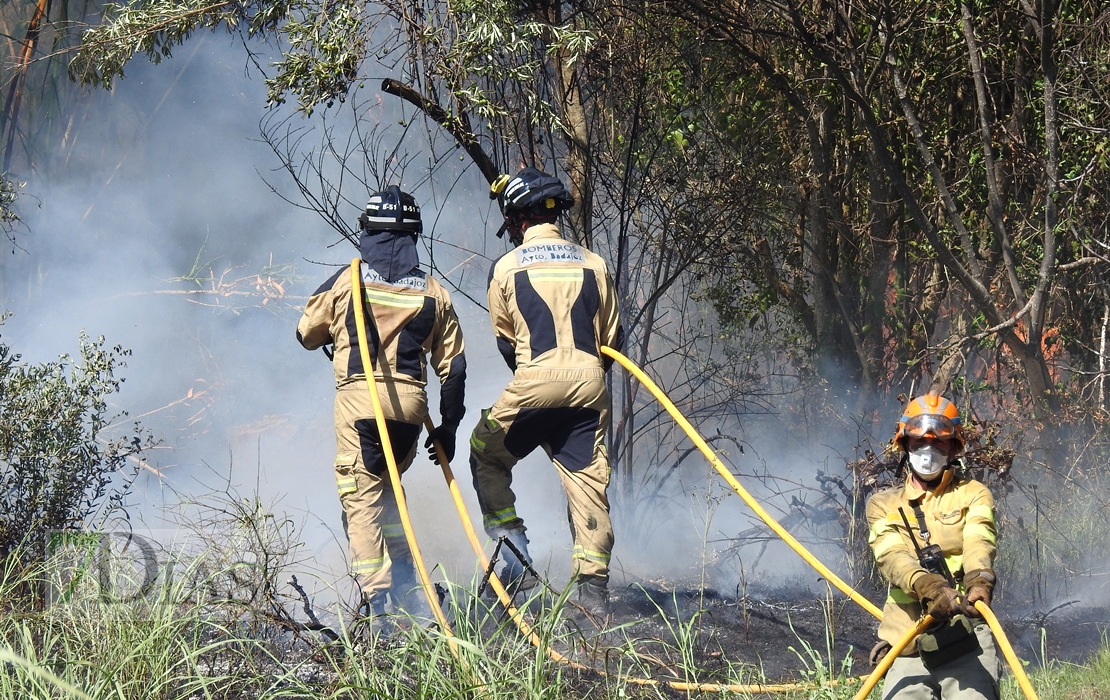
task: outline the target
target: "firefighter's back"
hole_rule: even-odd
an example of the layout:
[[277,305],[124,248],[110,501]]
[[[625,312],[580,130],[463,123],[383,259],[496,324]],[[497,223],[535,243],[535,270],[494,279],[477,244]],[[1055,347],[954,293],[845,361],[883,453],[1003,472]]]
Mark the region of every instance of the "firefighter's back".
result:
[[504,255],[494,267],[491,285],[496,284],[504,301],[504,320],[512,329],[518,378],[535,370],[604,370],[599,347],[606,342],[606,319],[615,313],[615,301],[604,260],[585,248],[562,239],[554,225],[542,224],[530,228],[524,244]]

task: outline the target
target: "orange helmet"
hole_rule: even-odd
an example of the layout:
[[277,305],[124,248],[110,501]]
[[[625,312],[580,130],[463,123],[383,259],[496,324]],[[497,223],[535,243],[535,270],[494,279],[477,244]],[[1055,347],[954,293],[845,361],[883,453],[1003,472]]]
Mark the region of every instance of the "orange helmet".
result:
[[915,398],[906,407],[899,421],[894,441],[904,452],[908,438],[912,437],[923,438],[950,439],[954,441],[955,453],[962,451],[964,444],[961,419],[956,407],[952,402],[935,392],[931,392],[926,395]]

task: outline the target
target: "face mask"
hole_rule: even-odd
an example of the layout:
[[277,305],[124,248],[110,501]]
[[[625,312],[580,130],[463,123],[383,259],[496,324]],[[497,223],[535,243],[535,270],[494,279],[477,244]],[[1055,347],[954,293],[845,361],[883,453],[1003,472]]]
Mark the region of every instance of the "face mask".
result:
[[919,478],[925,481],[930,481],[934,479],[944,470],[948,462],[946,455],[939,449],[932,445],[922,445],[909,453],[909,461],[910,467]]

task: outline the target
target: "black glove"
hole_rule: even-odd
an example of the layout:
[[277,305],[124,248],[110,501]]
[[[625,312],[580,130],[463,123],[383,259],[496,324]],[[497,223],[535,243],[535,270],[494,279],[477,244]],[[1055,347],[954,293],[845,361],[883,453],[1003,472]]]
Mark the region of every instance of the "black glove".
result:
[[456,435],[457,425],[442,424],[433,428],[430,432],[425,442],[425,446],[428,450],[430,461],[437,462],[437,456],[434,444],[437,440],[442,447],[449,463],[454,458],[456,446]]

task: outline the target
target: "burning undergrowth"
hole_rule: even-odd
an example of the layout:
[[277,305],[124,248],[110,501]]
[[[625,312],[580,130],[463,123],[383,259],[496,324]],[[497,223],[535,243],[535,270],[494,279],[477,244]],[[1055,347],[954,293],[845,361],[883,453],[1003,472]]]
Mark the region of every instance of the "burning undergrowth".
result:
[[[24,572],[7,571],[0,592],[7,614],[0,618],[0,636],[20,657],[45,664],[59,680],[79,688],[95,688],[99,662],[121,669],[115,680],[137,693],[157,672],[168,687],[158,698],[367,697],[448,697],[480,681],[491,688],[489,697],[612,697],[614,688],[631,697],[666,697],[671,690],[626,686],[626,678],[705,683],[811,682],[870,672],[865,656],[875,640],[876,620],[837,593],[822,596],[798,586],[749,585],[742,595],[678,583],[634,582],[613,588],[610,616],[593,618],[556,590],[540,588],[524,610],[545,645],[581,666],[556,664],[521,635],[498,604],[477,594],[477,585],[448,584],[444,602],[461,650],[455,657],[449,640],[426,620],[397,615],[361,623],[353,608],[318,605],[292,573],[302,563],[292,522],[253,499],[228,491],[193,500],[187,512],[202,545],[177,577],[155,588],[138,606],[107,605],[94,580],[86,580],[65,600],[29,608],[10,594]],[[1110,609],[1065,601],[1063,605],[1017,608],[1000,601],[997,609],[1020,655],[1037,665],[1046,658],[1083,661],[1100,646],[1110,623]],[[37,681],[14,672],[1,679],[17,697]],[[868,590],[867,597],[879,602],[886,591]],[[50,654],[67,662],[50,667]],[[98,658],[98,664],[75,663],[82,658]]]
[[[403,617],[383,621],[386,634],[369,637],[350,606],[316,602],[295,579],[311,557],[301,548],[297,524],[256,497],[242,498],[228,483],[227,490],[181,500],[167,529],[191,533],[198,546],[175,584],[152,588],[160,597],[142,600],[135,620],[97,595],[56,605],[10,596],[27,573],[7,571],[0,588],[0,600],[9,614],[0,618],[0,638],[26,660],[67,659],[52,672],[75,687],[93,687],[97,681],[72,659],[101,658],[126,670],[121,683],[137,691],[154,673],[173,680],[179,690],[164,697],[269,697],[278,692],[306,697],[345,697],[373,687],[384,697],[445,696],[427,689],[429,684],[471,683],[466,674],[477,673],[506,697],[600,697],[623,677],[703,683],[810,682],[870,672],[866,657],[875,640],[877,621],[838,593],[827,595],[761,578],[731,590],[634,575],[612,591],[612,614],[603,620],[592,618],[551,590],[528,612],[545,645],[583,666],[563,668],[532,647],[496,604],[476,597],[473,585],[448,585],[447,607],[467,660],[458,662],[443,634]],[[1005,575],[996,608],[1020,654],[1035,664],[1050,658],[1083,662],[1099,647],[1110,624],[1110,609],[1100,607],[1097,592],[1049,599],[1047,585],[1039,598],[1029,599],[1020,570],[1000,566]],[[871,492],[895,481],[899,464],[890,455],[872,455],[849,466],[848,477],[818,474],[819,499],[795,499],[783,525],[825,535],[827,544],[855,551],[855,562],[870,562],[866,541],[858,541],[859,510]],[[1013,474],[1013,453],[970,441],[971,468],[1007,501],[1026,494]],[[753,543],[761,548],[751,567],[764,557],[765,569],[787,570],[760,526],[731,539],[706,558],[706,564],[719,569]],[[1003,543],[1048,527],[1049,518],[1031,520],[1002,509]],[[881,602],[886,592],[854,574],[871,601]],[[529,690],[552,683],[561,678],[565,692],[547,695]],[[1058,530],[1074,510],[1058,508],[1051,521]],[[25,695],[29,687],[10,685],[10,697]],[[143,657],[137,650],[160,650],[158,659]],[[24,683],[17,674],[0,682]]]
[[[561,652],[572,653],[575,659],[600,670],[612,667],[616,657],[632,658],[638,673],[661,680],[735,683],[739,674],[750,682],[788,682],[812,680],[817,665],[831,678],[841,673],[864,676],[872,670],[866,656],[876,641],[877,620],[853,602],[838,594],[830,597],[807,596],[789,588],[769,589],[738,598],[709,589],[671,588],[633,583],[613,593],[610,616],[603,620],[583,614],[569,600],[564,609],[565,629],[573,632],[562,639]],[[1110,623],[1110,608],[1072,601],[1046,609],[1009,608],[1002,603],[996,611],[1019,656],[1037,666],[1048,659],[1082,663],[1103,646]],[[871,591],[870,599],[879,604],[886,591]]]

